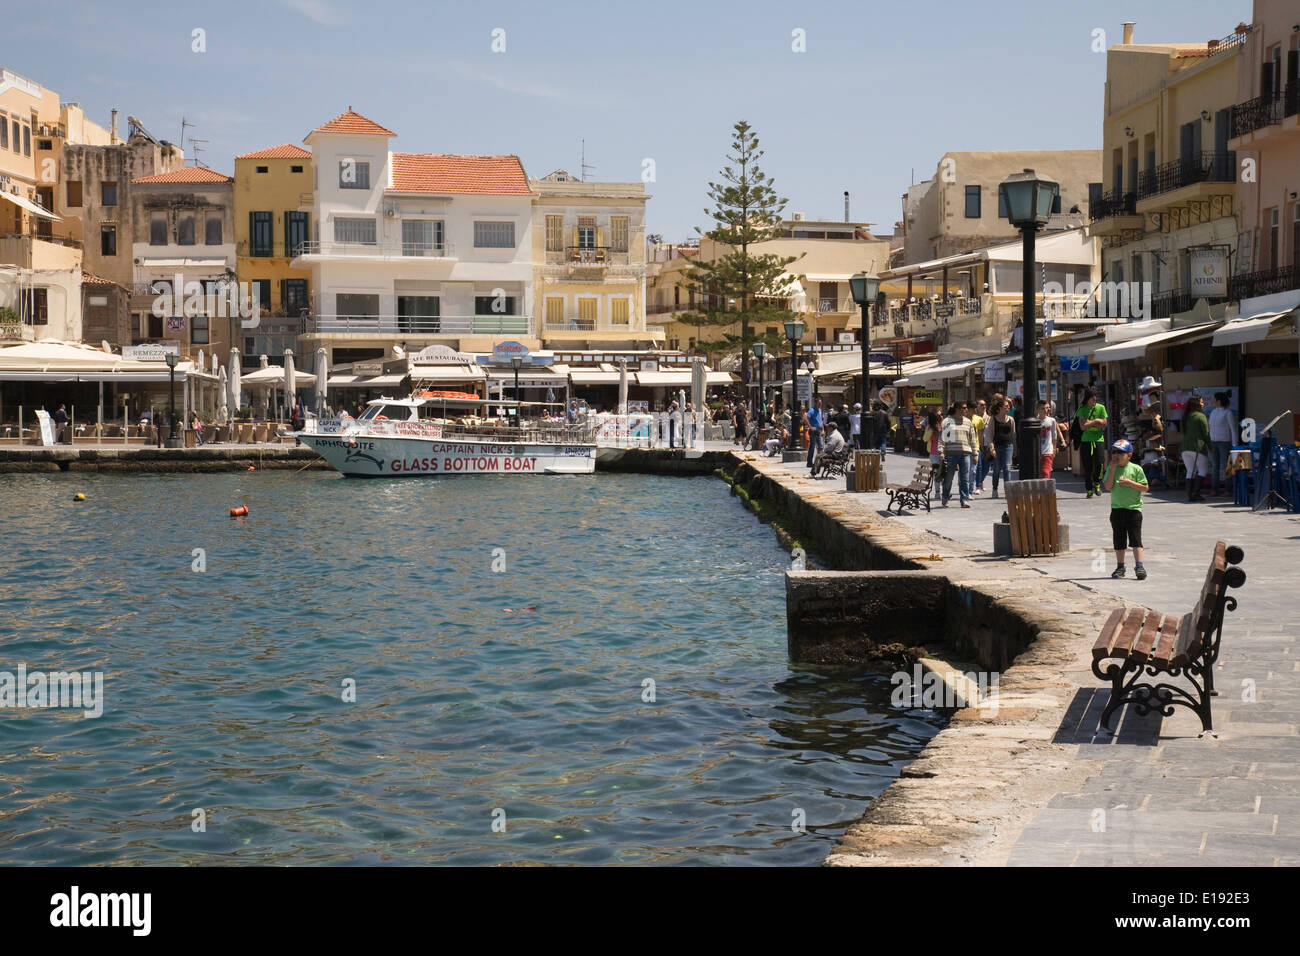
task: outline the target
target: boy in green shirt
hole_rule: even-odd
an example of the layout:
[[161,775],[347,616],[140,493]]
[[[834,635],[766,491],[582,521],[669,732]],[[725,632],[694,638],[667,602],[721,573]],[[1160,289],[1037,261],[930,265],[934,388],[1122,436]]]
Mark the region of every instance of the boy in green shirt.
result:
[[1136,577],[1141,580],[1147,577],[1143,562],[1141,534],[1142,520],[1141,494],[1149,488],[1144,470],[1130,460],[1134,449],[1128,441],[1122,439],[1113,443],[1111,461],[1104,483],[1105,488],[1110,491],[1112,508],[1110,519],[1117,565],[1111,578],[1125,577],[1125,551],[1130,546],[1134,552]]

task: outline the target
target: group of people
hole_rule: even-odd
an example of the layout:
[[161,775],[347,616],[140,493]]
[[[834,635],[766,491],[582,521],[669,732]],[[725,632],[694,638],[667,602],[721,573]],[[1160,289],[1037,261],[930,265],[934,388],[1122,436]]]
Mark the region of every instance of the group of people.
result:
[[[807,466],[811,469],[817,456],[824,453],[843,454],[846,446],[859,450],[878,450],[885,455],[893,425],[884,402],[874,402],[870,411],[865,412],[862,403],[855,403],[851,408],[845,403],[837,410],[832,404],[823,409],[822,400],[817,397],[803,413],[802,422],[808,434]],[[838,439],[832,448],[830,440],[833,434]]]

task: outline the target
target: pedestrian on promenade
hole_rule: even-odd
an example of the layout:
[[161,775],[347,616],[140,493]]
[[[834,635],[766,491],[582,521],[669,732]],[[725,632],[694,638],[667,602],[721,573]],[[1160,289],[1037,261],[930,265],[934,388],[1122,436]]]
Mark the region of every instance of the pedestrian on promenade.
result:
[[922,440],[927,450],[932,467],[932,480],[934,491],[933,498],[938,499],[941,485],[943,462],[940,446],[941,430],[940,418],[936,412],[929,412],[927,418],[927,424],[922,436]]
[[942,441],[943,455],[946,465],[943,486],[943,506],[947,507],[950,500],[954,473],[958,480],[958,486],[961,508],[969,508],[972,480],[972,461],[977,449],[974,427],[965,416],[968,409],[967,403],[958,403],[952,407],[951,417],[942,424]]
[[1101,494],[1100,484],[1103,464],[1102,459],[1108,415],[1105,406],[1097,401],[1095,390],[1090,388],[1084,392],[1080,406],[1076,413],[1081,431],[1080,442],[1083,477],[1088,499]]
[[850,425],[850,429],[849,434],[850,442],[855,449],[862,449],[862,403],[855,403],[849,417]]
[[984,479],[989,470],[989,456],[986,449],[985,432],[989,416],[986,399],[980,399],[975,402],[971,421],[976,431],[978,453],[973,464],[974,470],[974,494],[982,494],[984,490]]
[[1037,405],[1037,414],[1041,421],[1041,446],[1040,450],[1041,466],[1041,477],[1048,480],[1052,477],[1055,452],[1068,438],[1064,425],[1058,422],[1053,415],[1054,403],[1041,401]]
[[774,429],[773,435],[764,442],[764,449],[765,455],[769,457],[774,456],[781,450],[786,440],[786,431],[781,425],[777,425]]
[[192,422],[192,427],[195,433],[196,439],[196,444],[201,447],[204,443],[202,433],[202,423],[196,412],[193,417]]
[[995,406],[991,426],[986,424],[986,430],[991,430],[991,442],[993,447],[992,488],[991,498],[995,499],[999,498],[999,482],[1010,482],[1010,469],[1014,454],[1016,435],[1016,423],[1009,413],[1009,403],[1003,398]]
[[891,432],[891,423],[884,402],[876,401],[872,415],[872,432],[875,443],[874,447],[880,451],[882,462],[884,461],[887,447]]
[[734,427],[734,442],[740,445],[743,451],[748,435],[748,420],[746,408],[742,402],[737,401],[734,407],[734,415],[733,419]]
[[1121,439],[1113,444],[1110,466],[1105,477],[1104,487],[1111,493],[1111,522],[1117,566],[1110,576],[1116,579],[1124,577],[1126,550],[1131,547],[1134,553],[1136,577],[1141,580],[1147,576],[1143,563],[1141,494],[1149,488],[1144,470],[1131,461],[1133,447],[1127,440]]
[[808,430],[808,442],[807,467],[811,468],[815,456],[822,448],[822,416],[821,401],[819,397],[804,413],[803,424]]
[[676,435],[680,432],[682,421],[681,411],[676,401],[670,403],[668,420],[669,428],[669,449],[674,448]]
[[1238,428],[1236,417],[1230,408],[1230,397],[1228,392],[1217,392],[1214,397],[1214,407],[1208,416],[1210,445],[1211,491],[1212,497],[1228,493],[1226,471],[1232,447],[1238,439]]
[[54,440],[56,444],[62,443],[64,439],[64,435],[69,422],[69,416],[64,403],[60,403],[57,410],[52,417],[55,425],[55,433]]
[[1209,476],[1209,423],[1203,411],[1203,400],[1195,394],[1188,398],[1185,412],[1180,450],[1186,473],[1187,502],[1199,502],[1204,500],[1201,490],[1202,479]]

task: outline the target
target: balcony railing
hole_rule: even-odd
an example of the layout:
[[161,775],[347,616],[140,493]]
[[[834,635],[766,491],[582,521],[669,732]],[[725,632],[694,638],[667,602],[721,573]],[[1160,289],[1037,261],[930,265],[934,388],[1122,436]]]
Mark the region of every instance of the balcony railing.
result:
[[860,311],[860,307],[850,298],[834,298],[828,297],[816,299],[818,313],[856,313]]
[[1285,117],[1290,117],[1300,113],[1300,78],[1289,81],[1286,87],[1284,97],[1283,112]]
[[371,243],[310,240],[302,243],[300,255],[317,255],[370,258],[455,258],[455,249],[452,243],[433,244],[392,240]]
[[354,315],[317,315],[306,318],[305,328],[307,333],[341,333],[379,335],[396,335],[419,334],[439,335],[500,334],[524,335],[531,334],[531,323],[528,316],[499,315],[441,316]]
[[1266,126],[1280,124],[1282,117],[1282,98],[1274,93],[1268,96],[1256,97],[1235,105],[1231,113],[1230,137],[1239,137]]
[[1091,204],[1089,211],[1090,222],[1118,216],[1136,216],[1136,195],[1133,191],[1123,192],[1116,190],[1103,194],[1099,200]]
[[596,331],[596,320],[580,318],[567,318],[557,320],[549,319],[545,320],[545,329],[549,331]]
[[80,249],[83,245],[81,241],[70,237],[36,232],[0,234],[0,240],[32,240],[60,245],[72,248]]
[[305,240],[300,240],[292,244],[286,241],[278,245],[274,244],[268,245],[255,244],[246,239],[239,241],[236,245],[237,255],[246,257],[263,258],[279,257],[292,258],[303,253],[304,247],[309,243]]
[[1300,289],[1300,267],[1291,265],[1234,276],[1229,279],[1229,299],[1238,300]]
[[1153,170],[1142,171],[1139,175],[1137,196],[1139,200],[1202,182],[1230,183],[1236,180],[1236,153],[1232,151],[1218,152],[1203,152],[1160,165]]
[[1194,306],[1196,299],[1187,289],[1176,289],[1153,294],[1151,298],[1151,318],[1167,318],[1176,313],[1186,312]]

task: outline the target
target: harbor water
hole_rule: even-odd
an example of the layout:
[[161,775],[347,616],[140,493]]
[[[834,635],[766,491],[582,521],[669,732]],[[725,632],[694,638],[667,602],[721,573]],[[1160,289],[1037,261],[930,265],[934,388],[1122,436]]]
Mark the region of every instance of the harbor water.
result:
[[102,716],[86,718],[84,708],[0,707],[0,864],[819,864],[836,840],[941,726],[940,714],[891,708],[889,677],[861,669],[791,666],[786,656],[784,574],[790,560],[771,534],[715,479],[617,475],[348,480],[329,472],[201,475],[0,475],[0,672],[103,672]]

